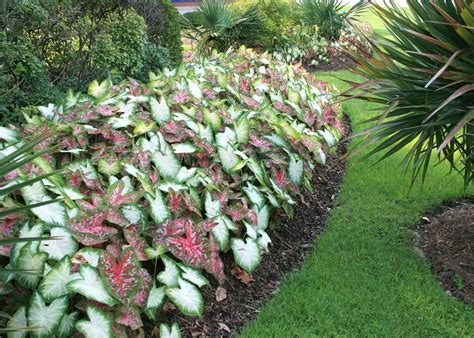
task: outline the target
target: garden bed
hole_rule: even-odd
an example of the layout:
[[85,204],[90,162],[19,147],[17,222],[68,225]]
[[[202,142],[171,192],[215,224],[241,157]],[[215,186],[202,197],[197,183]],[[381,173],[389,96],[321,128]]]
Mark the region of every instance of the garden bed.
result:
[[474,306],[474,199],[470,199],[452,202],[445,207],[441,212],[427,215],[423,218],[423,222],[416,227],[415,247],[419,252],[431,262],[433,271],[437,276],[440,283],[447,293],[457,298],[470,305]]
[[[168,306],[163,309],[161,318],[155,323],[151,322],[145,323],[145,331],[147,336],[157,337],[159,333],[159,323],[164,321],[169,323],[178,322],[184,337],[230,336],[239,332],[245,324],[255,319],[258,315],[261,308],[277,290],[285,275],[299,268],[311,252],[315,244],[315,240],[324,229],[327,217],[332,208],[333,201],[339,190],[345,170],[345,163],[339,159],[346,149],[345,144],[339,147],[337,154],[328,155],[326,166],[317,166],[313,180],[314,191],[304,193],[304,203],[295,209],[295,217],[291,220],[283,218],[281,224],[270,233],[272,240],[270,251],[265,257],[257,270],[251,275],[244,273],[236,277],[237,270],[233,269],[233,258],[228,254],[224,259],[226,276],[233,276],[227,279],[223,287],[224,291],[215,283],[203,293],[205,300],[204,316],[200,318],[185,317],[174,307]],[[215,298],[219,297],[227,297],[220,301]],[[347,131],[350,127],[346,122]]]

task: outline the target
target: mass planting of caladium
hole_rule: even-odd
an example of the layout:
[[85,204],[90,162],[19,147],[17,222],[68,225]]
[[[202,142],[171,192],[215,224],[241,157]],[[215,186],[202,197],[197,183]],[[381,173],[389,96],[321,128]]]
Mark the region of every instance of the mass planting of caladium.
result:
[[[53,134],[35,147],[39,150],[58,145],[56,154],[43,156],[2,178],[2,186],[52,172],[60,167],[65,170],[7,195],[0,202],[4,206],[23,206],[59,198],[58,202],[14,214],[0,221],[0,238],[52,236],[48,241],[22,242],[1,250],[4,266],[27,271],[23,273],[2,274],[0,284],[2,311],[9,314],[4,326],[18,329],[30,327],[30,331],[17,331],[15,337],[69,336],[75,330],[87,337],[135,336],[142,328],[144,315],[159,322],[159,309],[167,302],[171,302],[186,316],[201,316],[203,311],[203,299],[200,288],[225,281],[224,265],[221,258],[226,253],[234,257],[235,265],[249,273],[256,269],[271,242],[268,230],[274,215],[285,213],[290,216],[303,187],[311,188],[311,177],[318,164],[324,164],[327,151],[337,143],[344,131],[339,114],[326,85],[308,77],[302,68],[273,61],[269,55],[259,55],[243,48],[236,52],[214,55],[207,59],[158,74],[151,73],[149,83],[144,84],[133,81],[113,85],[107,81],[91,83],[87,94],[69,93],[62,104],[39,107],[40,115],[26,117],[27,121],[21,128],[0,128],[0,140],[6,145],[55,130]],[[160,330],[164,337],[176,337],[180,335],[178,326],[162,324]],[[6,156],[6,150],[0,150],[0,156]]]

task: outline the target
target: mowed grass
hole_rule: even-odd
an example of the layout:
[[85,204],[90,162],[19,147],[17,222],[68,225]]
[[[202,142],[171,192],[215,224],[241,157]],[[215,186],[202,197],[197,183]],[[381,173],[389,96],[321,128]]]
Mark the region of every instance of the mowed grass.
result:
[[[378,156],[364,161],[351,160],[339,194],[336,199],[325,231],[318,239],[314,250],[300,270],[288,276],[277,293],[263,309],[256,321],[248,325],[243,331],[242,337],[368,336],[474,336],[474,309],[447,295],[439,285],[430,270],[429,263],[419,257],[412,248],[413,233],[409,229],[417,223],[425,212],[434,210],[446,200],[474,194],[473,188],[465,193],[461,177],[451,174],[446,166],[440,165],[432,168],[423,189],[419,183],[410,190],[411,176],[404,174],[404,169],[400,164],[403,153],[377,164]],[[361,101],[354,100],[343,103],[343,110],[348,113],[355,131],[364,127],[361,122],[373,115],[382,107],[368,104]],[[332,83],[341,90],[347,89],[347,85],[333,76],[356,81],[358,79],[348,71],[317,74],[320,79]]]

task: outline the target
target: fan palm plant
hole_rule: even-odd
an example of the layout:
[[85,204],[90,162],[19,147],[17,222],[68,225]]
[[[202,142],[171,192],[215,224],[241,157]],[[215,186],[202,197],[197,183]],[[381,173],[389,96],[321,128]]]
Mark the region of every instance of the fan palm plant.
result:
[[367,0],[361,0],[351,7],[349,7],[349,3],[342,0],[296,0],[299,17],[303,24],[311,26],[318,26],[320,36],[321,35],[329,41],[337,41],[341,34],[343,28],[348,24],[348,20],[353,19],[357,19],[360,14],[368,8],[369,4]]
[[361,133],[368,136],[362,146],[379,142],[367,155],[383,152],[382,160],[404,148],[409,149],[404,159],[405,166],[413,172],[413,181],[421,174],[422,180],[425,179],[432,158],[435,154],[439,161],[448,161],[452,169],[461,173],[464,177],[466,188],[473,179],[474,146],[474,2],[470,0],[452,0],[426,1],[408,0],[408,9],[400,9],[390,0],[391,8],[373,4],[376,13],[383,19],[393,38],[378,37],[379,43],[374,46],[376,56],[369,60],[358,57],[360,67],[357,73],[367,80],[353,87],[347,94],[370,101],[386,104],[388,108],[383,113],[372,120],[378,122]]
[[223,52],[231,47],[245,44],[252,45],[259,41],[261,37],[261,31],[262,25],[257,13],[257,8],[254,4],[241,13],[235,9],[228,3],[224,1],[214,0],[204,0],[197,10],[193,12],[185,14],[182,19],[182,26],[185,31],[186,37],[198,41],[198,50],[204,53],[209,53],[213,50]]

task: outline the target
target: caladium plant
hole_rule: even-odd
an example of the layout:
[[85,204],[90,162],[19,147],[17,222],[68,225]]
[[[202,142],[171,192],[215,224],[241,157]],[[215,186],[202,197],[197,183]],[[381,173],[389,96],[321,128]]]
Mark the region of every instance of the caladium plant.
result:
[[[249,273],[255,270],[271,246],[270,230],[273,218],[291,212],[304,187],[311,187],[312,174],[344,132],[338,107],[334,105],[327,85],[314,80],[300,67],[273,61],[270,55],[259,55],[242,47],[239,51],[213,55],[207,59],[157,74],[150,73],[149,84],[131,80],[113,86],[109,81],[91,83],[88,94],[75,94],[75,100],[65,105],[50,105],[42,114],[29,117],[22,127],[0,128],[0,156],[8,156],[6,145],[52,129],[56,130],[32,150],[37,151],[57,144],[60,150],[53,155],[43,155],[0,180],[1,185],[41,177],[33,184],[0,196],[0,207],[19,207],[18,213],[0,220],[0,238],[52,236],[51,240],[28,243],[15,243],[0,253],[7,256],[8,267],[29,270],[29,274],[7,274],[0,281],[4,294],[0,304],[10,316],[9,328],[39,323],[47,315],[46,325],[32,334],[39,336],[69,336],[75,329],[87,337],[135,335],[143,324],[141,314],[156,320],[163,304],[170,301],[187,316],[201,316],[203,311],[203,298],[199,290],[212,284],[225,282],[224,254],[232,255],[236,265]],[[162,336],[179,337],[179,327],[161,324]],[[13,290],[31,296],[30,302],[14,302]],[[44,202],[49,203],[30,210],[21,207]],[[67,301],[74,298],[79,303],[74,309]],[[65,168],[64,172],[54,172],[59,168]]]

